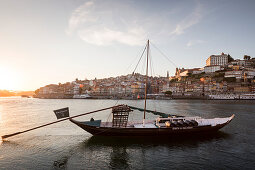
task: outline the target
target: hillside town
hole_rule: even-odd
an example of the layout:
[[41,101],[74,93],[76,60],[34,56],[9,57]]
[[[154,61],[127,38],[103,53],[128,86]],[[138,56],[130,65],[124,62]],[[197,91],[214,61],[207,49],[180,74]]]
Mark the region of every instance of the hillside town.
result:
[[[180,99],[184,98],[195,99],[255,99],[255,59],[247,55],[244,55],[243,59],[234,59],[228,54],[222,53],[219,55],[212,55],[207,58],[205,67],[199,68],[192,68],[188,69],[184,68],[176,68],[175,75],[170,77],[168,71],[165,77],[148,77],[148,98],[165,99]],[[34,97],[43,98],[98,98],[121,99],[141,99],[144,97],[145,85],[145,76],[138,73],[135,73],[126,75],[101,79],[85,80],[76,80],[71,82],[47,85],[36,90]]]

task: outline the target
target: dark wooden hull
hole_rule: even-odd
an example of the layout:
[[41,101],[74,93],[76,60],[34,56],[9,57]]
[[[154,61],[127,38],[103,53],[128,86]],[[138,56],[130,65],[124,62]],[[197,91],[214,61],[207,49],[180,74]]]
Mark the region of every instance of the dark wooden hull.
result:
[[173,127],[165,128],[139,128],[129,127],[125,128],[107,127],[99,127],[87,125],[83,122],[75,121],[77,120],[70,119],[70,121],[77,125],[86,131],[96,136],[163,136],[165,137],[175,135],[187,135],[197,133],[202,133],[200,134],[206,133],[210,133],[218,131],[220,129],[229,123],[230,121],[226,123],[214,126],[209,126],[211,125],[205,126],[184,127],[177,127],[171,128]]

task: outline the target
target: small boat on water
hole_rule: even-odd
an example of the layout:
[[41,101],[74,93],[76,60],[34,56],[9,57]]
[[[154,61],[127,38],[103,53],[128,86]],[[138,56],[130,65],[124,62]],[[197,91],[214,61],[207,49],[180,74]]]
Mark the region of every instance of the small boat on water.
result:
[[[224,118],[218,118],[206,119],[199,117],[188,117],[175,115],[149,110],[146,109],[146,104],[148,79],[148,73],[149,39],[146,46],[147,52],[147,57],[146,78],[145,87],[144,104],[144,108],[137,108],[132,106],[124,105],[119,105],[112,107],[112,122],[103,122],[100,120],[94,120],[93,118],[89,121],[78,121],[71,118],[69,120],[81,128],[95,136],[161,136],[166,137],[172,135],[184,135],[198,133],[206,133],[213,132],[217,131],[232,121],[234,115]],[[129,114],[134,110],[138,110],[144,112],[143,120],[136,122],[128,122]],[[153,120],[145,120],[146,111],[160,116]]]
[[255,100],[255,93],[252,93],[248,94],[221,94],[213,95],[209,95],[209,99],[214,100]]
[[22,98],[30,98],[30,96],[28,95],[21,95]]
[[252,94],[241,94],[239,98],[239,99],[244,100],[255,100],[255,93],[250,93]]
[[131,110],[132,107],[124,105],[115,106],[117,110],[123,110],[119,112],[113,109],[113,118],[112,122],[101,122],[101,120],[79,121],[72,119],[70,121],[93,135],[98,136],[163,136],[165,137],[169,135],[184,135],[196,133],[208,133],[217,131],[229,123],[230,123],[234,116],[224,118],[220,118],[206,119],[199,117],[184,117],[180,116],[178,117],[174,116],[170,116],[166,118],[160,117],[154,120],[150,120],[143,122],[128,122],[128,114]]
[[91,98],[91,96],[87,94],[83,94],[77,95],[77,94],[73,96],[73,99],[86,99]]

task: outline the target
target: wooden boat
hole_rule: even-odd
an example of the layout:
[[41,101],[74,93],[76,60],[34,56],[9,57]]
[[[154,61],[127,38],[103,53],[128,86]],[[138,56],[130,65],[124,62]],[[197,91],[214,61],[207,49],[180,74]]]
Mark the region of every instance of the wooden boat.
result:
[[[147,87],[148,69],[149,43],[149,39],[146,46],[147,52],[147,58],[146,77],[144,101],[144,109],[134,107],[125,105],[120,105],[112,107],[112,111],[113,117],[112,122],[102,122],[101,120],[97,120],[83,121],[83,122],[75,120],[71,118],[69,120],[86,131],[96,136],[162,136],[164,137],[172,135],[185,135],[197,133],[206,133],[213,132],[217,131],[229,123],[230,123],[234,116],[224,118],[204,119],[200,117],[187,117],[175,115],[171,115],[159,112],[148,110],[146,108]],[[144,112],[143,120],[139,122],[128,122],[129,112],[134,111],[131,109],[136,109]],[[146,112],[150,112],[154,114],[161,116],[155,120],[145,120],[145,116]]]
[[[230,117],[224,118],[204,119],[200,117],[178,117],[160,118],[160,117],[155,120],[147,121],[143,124],[143,122],[129,122],[125,125],[119,126],[114,126],[114,122],[101,122],[101,120],[79,121],[72,119],[70,119],[71,122],[77,125],[86,131],[96,136],[157,136],[180,135],[186,135],[196,133],[208,133],[217,131],[226,125],[234,118],[234,114]],[[186,122],[184,123],[177,123],[180,122]],[[194,123],[190,123],[193,121]]]

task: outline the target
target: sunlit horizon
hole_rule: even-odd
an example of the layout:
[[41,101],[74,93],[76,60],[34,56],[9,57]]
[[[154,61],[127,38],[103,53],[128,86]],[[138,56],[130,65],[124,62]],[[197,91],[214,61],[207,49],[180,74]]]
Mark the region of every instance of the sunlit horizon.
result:
[[[21,81],[21,77],[18,72],[7,67],[5,67],[1,66],[0,69],[0,80],[1,78],[0,86],[0,90],[17,91],[25,91],[19,88],[19,86],[20,88],[22,83]],[[24,90],[26,91],[28,90]]]
[[169,71],[170,76],[174,75],[176,66],[181,68],[191,68],[204,67],[206,59],[211,55],[223,52],[229,54],[235,59],[242,59],[245,54],[255,58],[254,38],[255,39],[254,1],[233,1],[229,0],[223,1],[201,1],[197,0],[185,1],[132,1],[117,1],[111,0],[107,1],[99,0],[73,1],[64,0],[51,2],[30,0],[24,1],[9,0],[0,2],[0,74],[0,89],[20,91],[33,91],[45,85],[69,82],[73,81],[77,78],[81,80],[87,79],[115,77],[132,73],[135,66],[128,67],[136,57],[138,58],[148,38],[161,49],[176,65],[169,63],[157,53],[152,51],[154,62],[155,75],[166,76],[166,72]]

